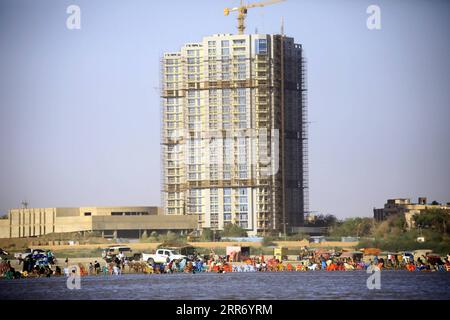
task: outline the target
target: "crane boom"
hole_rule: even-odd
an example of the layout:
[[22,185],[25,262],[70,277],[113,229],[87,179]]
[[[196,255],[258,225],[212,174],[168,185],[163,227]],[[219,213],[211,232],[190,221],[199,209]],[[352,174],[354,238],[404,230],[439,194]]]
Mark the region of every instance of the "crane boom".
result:
[[262,7],[286,1],[287,0],[270,0],[262,2],[251,3],[246,5],[244,5],[242,0],[241,1],[241,3],[239,7],[227,8],[224,9],[224,16],[228,16],[230,12],[238,11],[238,33],[240,34],[244,34],[245,28],[245,19],[249,8]]
[[247,8],[262,7],[269,5],[278,3],[286,1],[287,0],[268,0],[270,1],[266,1],[257,3],[248,4],[247,7]]

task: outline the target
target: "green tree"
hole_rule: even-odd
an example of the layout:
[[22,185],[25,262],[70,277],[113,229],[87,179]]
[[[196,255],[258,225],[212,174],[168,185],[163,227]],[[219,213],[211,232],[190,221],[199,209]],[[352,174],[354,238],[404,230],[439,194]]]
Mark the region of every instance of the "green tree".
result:
[[447,226],[450,224],[450,210],[440,209],[428,209],[423,212],[419,214],[414,215],[413,218],[416,226],[425,229],[432,229],[437,231],[442,234],[447,234],[449,231]]
[[167,234],[163,235],[159,235],[158,237],[158,241],[167,242],[169,242],[177,240],[178,237],[177,234],[171,231],[168,231]]
[[353,236],[357,237],[366,236],[371,236],[373,233],[373,227],[374,223],[372,218],[363,217],[365,218],[356,217],[358,218],[348,218],[335,224],[335,225],[330,231],[330,236],[338,237],[347,236]]
[[150,242],[157,242],[159,240],[159,236],[157,232],[156,231],[152,231],[150,234],[150,235],[147,240]]
[[224,226],[224,229],[222,235],[226,237],[246,237],[247,235],[247,231],[238,225],[236,224],[228,224]]
[[212,241],[213,239],[214,233],[213,235],[213,230],[212,230],[209,228],[203,228],[201,238],[205,241]]
[[268,236],[265,237],[264,236],[262,241],[261,244],[263,247],[274,246],[275,244],[273,242],[273,238]]
[[400,231],[405,231],[407,226],[406,221],[404,214],[393,215],[389,220],[388,218],[389,224],[389,226],[392,228],[396,228],[402,230]]
[[376,224],[375,223],[373,228],[372,233],[376,238],[380,238],[386,239],[390,235],[399,235],[407,231],[407,227],[406,220],[404,214],[398,214],[388,217],[386,220]]
[[335,225],[338,221],[338,220],[334,215],[330,214],[325,215],[321,214],[315,217],[317,218],[312,222],[307,222],[306,221],[305,226],[312,227],[331,227]]
[[331,214],[330,214],[323,216],[323,226],[326,227],[330,227],[334,226],[337,222],[338,221],[337,217]]

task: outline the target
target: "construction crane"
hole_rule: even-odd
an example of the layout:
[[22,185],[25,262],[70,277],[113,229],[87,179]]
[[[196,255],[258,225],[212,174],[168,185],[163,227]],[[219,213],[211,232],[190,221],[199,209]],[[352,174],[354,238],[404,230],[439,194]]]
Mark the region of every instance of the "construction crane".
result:
[[253,3],[245,5],[243,4],[243,0],[241,0],[240,6],[239,7],[229,8],[225,8],[224,11],[224,16],[228,16],[230,12],[238,11],[238,33],[242,35],[243,33],[244,35],[245,27],[245,19],[249,8],[261,7],[286,1],[287,0],[271,0],[263,2],[255,3]]

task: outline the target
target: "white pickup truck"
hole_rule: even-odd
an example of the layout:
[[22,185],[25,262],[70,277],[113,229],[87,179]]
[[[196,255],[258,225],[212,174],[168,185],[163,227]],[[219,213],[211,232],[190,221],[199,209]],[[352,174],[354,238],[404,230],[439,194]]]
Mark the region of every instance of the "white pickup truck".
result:
[[172,260],[187,258],[185,257],[187,256],[181,255],[176,251],[171,249],[157,249],[155,254],[150,254],[142,253],[142,260],[148,262],[149,264],[158,263],[164,263],[169,262]]
[[24,258],[29,255],[31,254],[38,253],[44,254],[45,252],[44,250],[38,249],[28,248],[24,250],[24,252],[15,253],[14,256],[17,259]]

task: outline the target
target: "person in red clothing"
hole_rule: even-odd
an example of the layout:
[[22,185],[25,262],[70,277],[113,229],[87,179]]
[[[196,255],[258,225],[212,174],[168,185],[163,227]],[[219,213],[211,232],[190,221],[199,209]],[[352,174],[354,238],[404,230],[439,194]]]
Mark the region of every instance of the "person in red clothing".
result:
[[410,263],[406,265],[408,266],[407,267],[408,271],[413,272],[411,271],[415,271],[416,268],[414,264]]
[[445,259],[445,267],[446,271],[450,271],[450,261],[447,259]]
[[336,266],[333,262],[331,263],[327,266],[327,271],[334,271],[336,270]]

